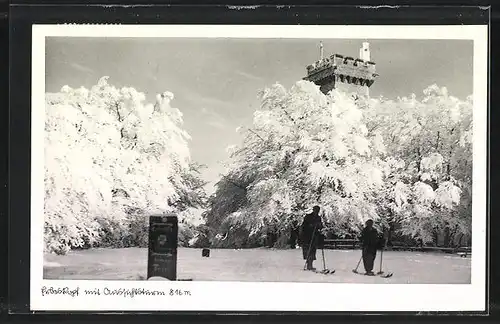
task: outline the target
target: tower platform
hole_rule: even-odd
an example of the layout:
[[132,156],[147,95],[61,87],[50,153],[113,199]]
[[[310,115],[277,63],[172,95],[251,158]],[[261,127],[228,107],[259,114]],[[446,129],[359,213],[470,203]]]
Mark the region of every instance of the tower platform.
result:
[[308,75],[302,79],[310,81],[320,86],[320,90],[326,94],[333,89],[337,89],[345,91],[349,93],[356,93],[359,95],[369,96],[369,90],[378,75],[376,72],[376,64],[368,59],[370,56],[368,43],[363,43],[363,47],[360,50],[360,58],[355,58],[338,54],[334,54],[323,59],[323,49],[321,45],[321,59],[306,67]]

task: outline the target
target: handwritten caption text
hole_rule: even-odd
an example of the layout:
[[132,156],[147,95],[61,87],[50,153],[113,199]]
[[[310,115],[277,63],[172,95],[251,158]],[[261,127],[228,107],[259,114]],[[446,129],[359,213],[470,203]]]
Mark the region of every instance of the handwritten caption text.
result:
[[179,289],[157,290],[151,290],[143,288],[110,288],[106,287],[102,288],[86,289],[80,289],[80,287],[72,288],[66,287],[60,288],[42,286],[41,290],[42,296],[57,295],[66,295],[70,297],[74,297],[90,295],[95,296],[120,296],[129,298],[133,298],[137,296],[191,296],[191,291]]

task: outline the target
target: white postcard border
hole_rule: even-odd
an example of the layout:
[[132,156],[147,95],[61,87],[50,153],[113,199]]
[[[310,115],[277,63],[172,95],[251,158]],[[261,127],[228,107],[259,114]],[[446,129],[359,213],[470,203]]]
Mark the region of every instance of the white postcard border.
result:
[[[486,187],[487,153],[488,25],[468,26],[284,26],[202,25],[33,25],[32,65],[31,206],[31,287],[30,302],[31,310],[72,311],[86,310],[91,311],[255,311],[484,311],[486,306]],[[471,264],[471,284],[446,285],[392,284],[365,284],[202,282],[59,280],[43,280],[44,164],[44,154],[45,38],[49,36],[72,37],[208,37],[262,38],[373,39],[468,39],[474,41],[474,81],[473,94],[474,100],[473,193],[472,244],[474,248]],[[166,292],[166,296],[84,295],[83,291],[96,288],[114,290],[140,288]],[[79,296],[59,295],[42,295],[42,287],[79,289]],[[170,296],[171,289],[191,292],[190,296]],[[361,298],[365,294],[376,297],[369,300]],[[315,296],[309,302],[302,296]]]

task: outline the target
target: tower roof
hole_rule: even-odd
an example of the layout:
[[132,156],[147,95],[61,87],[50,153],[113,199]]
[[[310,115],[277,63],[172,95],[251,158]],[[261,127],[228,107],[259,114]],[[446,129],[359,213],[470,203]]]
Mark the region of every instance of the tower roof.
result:
[[376,64],[370,60],[369,43],[365,41],[360,49],[359,58],[355,58],[338,54],[333,54],[326,58],[322,57],[323,50],[321,42],[321,56],[319,60],[307,66],[307,75],[304,79],[324,87],[326,89],[331,89],[335,88],[335,82],[346,83],[361,87],[370,87],[373,83],[378,75],[376,72]]

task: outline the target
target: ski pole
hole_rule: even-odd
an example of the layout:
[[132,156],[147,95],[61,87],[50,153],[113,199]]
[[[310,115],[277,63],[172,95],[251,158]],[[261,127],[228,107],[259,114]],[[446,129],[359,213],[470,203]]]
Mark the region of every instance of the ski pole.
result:
[[381,252],[380,259],[379,271],[378,274],[382,274],[383,273],[382,269],[383,251],[384,251],[382,248]]
[[304,270],[306,269],[307,263],[309,259],[312,248],[312,246],[314,238],[315,232],[317,225],[317,223],[314,227],[310,242],[307,255],[306,257],[306,261],[304,265]]
[[378,274],[383,274],[384,272],[382,271],[383,257],[383,253],[385,249],[387,243],[387,239],[384,239],[384,243],[381,250],[380,261],[379,271]]
[[352,271],[356,273],[357,273],[357,271],[361,262],[361,261],[363,257],[364,256],[361,256],[358,262],[356,268]]
[[324,250],[322,246],[322,252],[323,266],[323,270],[326,270],[326,263],[325,261]]
[[361,262],[361,261],[363,258],[363,247],[361,250],[362,253],[360,258],[355,269],[351,270],[355,273],[358,273],[358,271],[357,271]]

